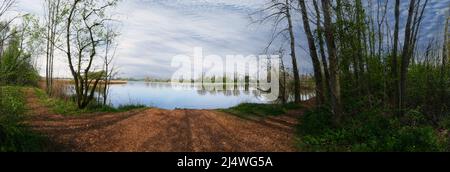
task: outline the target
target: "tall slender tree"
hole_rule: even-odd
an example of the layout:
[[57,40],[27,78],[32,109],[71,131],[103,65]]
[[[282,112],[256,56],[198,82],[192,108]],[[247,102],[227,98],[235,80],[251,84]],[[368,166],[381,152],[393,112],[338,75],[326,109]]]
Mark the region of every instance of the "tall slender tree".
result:
[[399,104],[400,106],[399,99],[400,95],[399,91],[400,89],[398,73],[398,52],[399,36],[399,32],[400,12],[400,0],[395,0],[395,20],[394,33],[393,48],[392,52],[391,73],[393,81],[393,94],[392,96],[394,100],[394,106],[398,109],[400,109]]
[[[400,110],[400,114],[403,115],[405,111],[406,101],[406,97],[407,79],[408,68],[410,64],[410,62],[413,57],[416,43],[418,35],[418,32],[420,28],[422,17],[428,2],[427,0],[421,5],[421,0],[411,0],[409,6],[406,25],[405,28],[405,34],[403,44],[403,48],[401,57],[400,76],[399,106]],[[419,7],[422,6],[422,8]]]
[[[294,79],[294,98],[297,103],[301,101],[300,90],[300,76],[299,69],[297,61],[296,48],[297,44],[296,43],[296,37],[294,31],[294,26],[292,13],[294,0],[272,0],[268,3],[267,7],[259,11],[263,13],[270,13],[258,21],[261,23],[270,20],[274,21],[272,37],[267,47],[266,46],[266,51],[271,47],[275,40],[281,36],[289,41],[290,49],[290,55],[292,63],[292,67]],[[279,27],[284,24],[286,24],[286,26]]]
[[325,51],[323,35],[323,30],[321,15],[320,9],[318,4],[318,0],[313,0],[313,4],[316,16],[316,28],[317,40],[322,63],[323,71],[325,78],[324,83],[326,93],[325,91],[324,95],[327,95],[323,97],[329,97],[329,93],[331,93],[331,89],[329,81],[330,81],[330,77],[327,58],[325,54],[326,53]]
[[309,49],[310,55],[313,65],[315,82],[316,88],[317,102],[319,105],[323,104],[325,98],[324,97],[324,90],[323,77],[321,64],[318,55],[315,41],[311,29],[309,22],[310,23],[307,11],[305,0],[299,0],[299,4],[303,22],[303,26],[308,42]]
[[294,90],[295,102],[298,103],[301,101],[300,92],[300,76],[297,62],[296,49],[296,41],[294,33],[293,22],[291,11],[292,7],[292,1],[290,0],[285,0],[285,14],[287,19],[288,25],[289,39],[290,41],[291,55],[294,77]]
[[336,119],[336,123],[339,124],[342,116],[341,98],[340,81],[340,77],[339,64],[337,56],[337,52],[334,33],[332,22],[331,2],[327,0],[321,0],[322,4],[322,9],[324,17],[324,28],[327,47],[329,63],[330,77],[331,97],[331,101],[332,109]]
[[62,4],[61,0],[45,0],[46,26],[46,65],[46,90],[49,95],[53,94],[52,93],[53,84],[54,60],[57,41],[59,40],[60,33],[59,31],[62,20],[61,19],[62,13],[64,12],[62,8],[63,4]]

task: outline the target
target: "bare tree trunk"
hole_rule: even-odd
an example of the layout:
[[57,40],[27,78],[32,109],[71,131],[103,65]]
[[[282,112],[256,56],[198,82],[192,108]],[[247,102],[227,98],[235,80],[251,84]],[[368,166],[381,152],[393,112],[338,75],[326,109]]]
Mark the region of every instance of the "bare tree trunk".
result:
[[328,97],[331,92],[331,89],[329,81],[330,81],[330,77],[328,64],[327,59],[325,53],[324,43],[323,36],[323,31],[322,33],[323,28],[321,24],[322,20],[321,21],[321,16],[317,0],[313,0],[313,3],[316,14],[316,19],[317,31],[319,48],[321,56],[323,71],[325,77],[324,84],[326,92],[324,94],[324,101],[326,101],[326,97]]
[[450,36],[449,29],[450,13],[449,13],[446,19],[446,22],[444,32],[444,40],[442,54],[442,62],[441,71],[443,75],[445,72],[446,67],[447,59],[449,55],[449,53],[448,49],[450,45],[449,39],[448,39]]
[[113,65],[111,64],[114,59],[117,46],[117,45],[114,44],[115,39],[117,35],[114,31],[113,28],[108,27],[106,31],[106,38],[105,53],[104,62],[105,66],[104,69],[105,77],[104,75],[103,94],[103,105],[107,105],[107,103],[109,91],[111,81],[115,74],[115,69]]
[[310,54],[313,65],[314,70],[314,74],[316,89],[317,104],[319,105],[323,104],[324,100],[324,87],[322,75],[322,71],[320,61],[318,57],[316,46],[314,39],[309,23],[309,18],[307,12],[306,5],[304,0],[299,0],[299,3],[303,21],[303,24],[304,30],[306,34],[308,42]]
[[393,93],[394,105],[397,109],[398,111],[400,108],[400,104],[399,100],[400,95],[399,91],[400,89],[398,73],[398,49],[399,35],[400,5],[400,0],[396,0],[395,3],[395,17],[394,36],[394,40],[393,45],[394,45],[392,53],[392,60],[391,73],[393,81],[394,87]]
[[46,40],[47,38],[46,47],[46,90],[47,94],[51,95],[50,77],[50,49],[51,39],[50,41],[51,29],[52,7],[51,3],[52,4],[50,0],[47,0],[47,22],[47,31]]
[[300,79],[297,61],[296,56],[296,52],[295,37],[293,29],[293,26],[291,14],[290,10],[291,8],[290,0],[286,0],[286,15],[288,23],[288,28],[290,40],[291,55],[293,68],[294,82],[294,86],[295,102],[298,103],[301,101],[300,92]]
[[[367,51],[365,41],[365,34],[366,30],[364,26],[363,28],[360,27],[357,32],[357,36],[358,42],[357,44],[358,50],[356,59],[357,63],[355,67],[355,68],[359,69],[357,71],[358,75],[357,73],[358,82],[360,87],[364,87],[359,89],[361,95],[362,94],[363,94],[366,83],[365,82],[364,71],[365,73],[364,64],[364,56],[367,56]],[[365,25],[365,17],[363,5],[361,0],[356,0],[357,20],[358,25]]]
[[280,71],[282,75],[280,76],[283,77],[279,80],[280,84],[280,96],[281,102],[282,104],[286,104],[288,100],[286,93],[287,89],[286,77],[286,72],[283,57],[284,57],[284,53],[283,50],[280,50],[279,53],[280,55],[281,69]]
[[405,100],[406,96],[407,78],[407,71],[411,57],[410,56],[412,49],[411,34],[412,36],[412,22],[416,0],[411,0],[410,2],[407,21],[405,29],[405,36],[403,49],[401,59],[400,80],[400,93],[399,100],[400,114],[402,115],[404,114]]
[[340,85],[340,81],[339,76],[340,74],[339,69],[339,65],[337,57],[337,52],[334,37],[334,33],[332,25],[331,8],[331,2],[327,0],[321,0],[322,4],[322,8],[324,15],[324,26],[327,46],[329,59],[330,77],[331,96],[332,96],[331,100],[333,112],[336,119],[335,123],[339,124],[342,116],[341,102]]
[[61,14],[60,12],[61,8],[61,1],[59,0],[46,0],[46,9],[47,21],[46,25],[47,29],[46,42],[47,40],[46,51],[46,90],[49,95],[53,94],[52,93],[53,83],[53,78],[55,50],[56,46],[57,30],[59,26],[60,22],[59,18]]
[[67,49],[66,54],[68,59],[69,67],[69,68],[74,79],[75,90],[77,98],[76,97],[77,103],[77,105],[80,109],[82,102],[81,104],[82,98],[82,92],[80,88],[79,81],[79,73],[76,72],[73,65],[72,61],[71,44],[71,26],[73,21],[73,17],[76,9],[76,7],[80,1],[81,0],[75,0],[72,5],[71,5],[69,14],[67,19],[66,32],[66,47]]

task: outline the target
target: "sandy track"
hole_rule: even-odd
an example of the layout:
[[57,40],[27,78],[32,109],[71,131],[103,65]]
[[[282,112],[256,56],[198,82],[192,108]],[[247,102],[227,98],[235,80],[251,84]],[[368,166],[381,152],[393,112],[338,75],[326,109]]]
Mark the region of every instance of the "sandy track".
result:
[[[59,145],[57,151],[119,152],[132,152],[136,151],[143,152],[197,152],[240,151],[248,152],[261,151],[295,151],[293,130],[290,125],[271,124],[271,122],[245,120],[225,113],[209,110],[172,110],[150,109],[137,110],[121,113],[89,114],[78,117],[68,117],[60,115],[51,114],[47,107],[41,105],[32,90],[26,90],[29,113],[27,123],[35,130],[48,136],[53,143]],[[276,121],[280,119],[272,119]]]

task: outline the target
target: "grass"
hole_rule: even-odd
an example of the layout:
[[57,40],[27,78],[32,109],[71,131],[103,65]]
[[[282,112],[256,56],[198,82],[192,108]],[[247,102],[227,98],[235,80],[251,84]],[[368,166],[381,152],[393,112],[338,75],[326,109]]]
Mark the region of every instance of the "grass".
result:
[[23,124],[25,109],[25,100],[24,96],[22,92],[22,87],[4,86],[6,87],[0,87],[0,141],[0,152],[36,152],[44,150],[44,146],[46,143],[46,138],[38,134],[33,132],[30,128]]
[[109,112],[113,113],[131,111],[129,110],[148,108],[147,106],[143,105],[136,104],[126,105],[122,105],[117,108],[110,106],[106,106],[96,102],[91,103],[89,106],[84,109],[79,109],[74,101],[67,100],[63,100],[55,98],[49,97],[43,90],[36,88],[34,89],[35,93],[41,103],[45,105],[51,109],[53,113],[69,116],[75,116],[85,114],[101,112]]
[[255,119],[267,117],[272,116],[277,116],[285,114],[290,110],[293,110],[303,108],[301,105],[293,103],[285,104],[262,104],[248,103],[244,103],[237,106],[226,109],[222,109],[221,111],[235,115],[242,118],[246,118]]

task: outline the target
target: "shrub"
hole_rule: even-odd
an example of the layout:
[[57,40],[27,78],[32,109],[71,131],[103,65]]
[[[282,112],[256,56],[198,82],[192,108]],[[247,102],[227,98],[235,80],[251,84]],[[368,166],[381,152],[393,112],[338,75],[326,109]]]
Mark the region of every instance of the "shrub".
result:
[[299,149],[307,151],[332,151],[383,152],[391,152],[395,151],[408,152],[441,151],[445,149],[445,136],[443,140],[434,128],[426,124],[424,116],[416,111],[411,111],[401,120],[391,116],[382,115],[382,111],[372,109],[355,116],[347,116],[339,127],[333,127],[331,112],[324,108],[318,108],[308,112],[304,116],[300,118],[300,123],[298,127],[299,145]]
[[305,112],[302,118],[301,119],[301,125],[299,125],[298,130],[301,134],[310,135],[318,135],[323,133],[327,130],[332,126],[332,115],[329,109],[325,108],[321,107],[323,108],[319,108]]
[[410,110],[406,112],[404,117],[402,118],[402,122],[409,126],[422,126],[427,124],[428,123],[425,115],[423,115],[420,111],[416,110]]
[[439,127],[450,131],[450,116],[448,116],[444,118],[440,121],[439,126]]
[[31,62],[31,55],[26,53],[21,50],[20,45],[20,37],[14,32],[11,36],[12,38],[8,41],[9,46],[5,50],[2,57],[0,57],[0,83],[8,85],[33,86],[37,86],[38,81],[40,77],[37,71],[33,66]]
[[21,91],[20,92],[21,88],[17,87],[0,87],[0,95],[1,99],[0,104],[0,152],[20,152],[39,151],[43,150],[44,138],[34,133],[26,126],[22,124],[24,110],[24,98]]
[[435,130],[431,127],[411,127],[407,126],[402,128],[397,132],[395,136],[396,138],[396,142],[393,147],[395,151],[406,152],[420,152],[439,151],[443,150],[443,143],[440,143],[439,139]]

